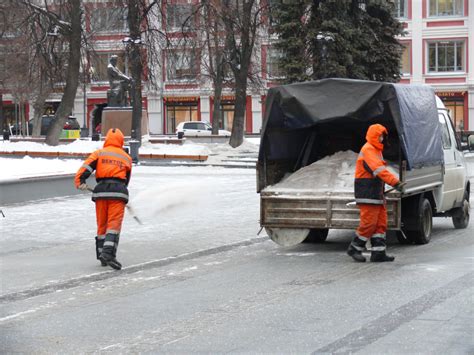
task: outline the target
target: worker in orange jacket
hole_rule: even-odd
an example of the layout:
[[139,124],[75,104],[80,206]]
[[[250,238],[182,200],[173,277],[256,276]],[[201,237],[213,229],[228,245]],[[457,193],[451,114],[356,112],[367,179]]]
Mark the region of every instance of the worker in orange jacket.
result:
[[365,262],[366,260],[362,253],[368,240],[371,240],[372,249],[370,261],[377,262],[393,261],[395,258],[386,254],[386,244],[387,216],[386,205],[384,194],[384,187],[385,183],[392,186],[401,191],[402,185],[397,177],[389,171],[383,158],[382,153],[384,146],[387,142],[388,132],[386,128],[380,124],[374,124],[369,127],[366,136],[367,141],[362,148],[356,161],[355,178],[355,200],[360,210],[360,223],[355,235],[347,251],[348,255],[358,262]]
[[122,132],[116,128],[108,130],[105,140],[103,148],[95,151],[87,158],[75,175],[75,187],[81,190],[88,190],[89,188],[86,183],[87,178],[96,170],[95,176],[97,183],[92,194],[92,199],[96,205],[97,234],[96,241],[96,256],[101,262],[102,266],[110,266],[115,269],[120,270],[122,266],[116,258],[117,250],[125,206],[128,201],[128,191],[127,187],[131,177],[132,161],[131,157],[123,150],[124,136]]

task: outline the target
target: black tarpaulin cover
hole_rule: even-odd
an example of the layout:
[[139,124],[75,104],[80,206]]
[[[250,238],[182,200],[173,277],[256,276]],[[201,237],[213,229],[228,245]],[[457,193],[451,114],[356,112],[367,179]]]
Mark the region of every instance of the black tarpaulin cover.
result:
[[[309,140],[309,135],[314,134],[315,147],[319,147],[319,153],[312,157],[308,163],[340,150],[351,149],[357,152],[365,142],[365,132],[370,124],[381,123],[387,127],[391,136],[396,139],[409,169],[430,165],[442,164],[443,155],[438,117],[434,92],[431,87],[423,85],[408,85],[345,79],[326,79],[317,81],[285,85],[270,89],[267,96],[258,165],[262,166],[264,162],[281,160],[296,161]],[[339,150],[336,145],[341,145]]]

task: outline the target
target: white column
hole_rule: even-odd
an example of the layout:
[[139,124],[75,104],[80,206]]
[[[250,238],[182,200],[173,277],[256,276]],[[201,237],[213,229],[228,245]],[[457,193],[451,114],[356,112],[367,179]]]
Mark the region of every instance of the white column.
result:
[[474,128],[474,0],[469,0],[469,6],[468,29],[468,70],[469,70],[467,79],[468,87],[468,129],[473,132]]
[[163,134],[163,117],[162,110],[163,102],[161,96],[148,96],[148,114],[149,126],[150,134]]
[[410,82],[417,84],[423,83],[423,41],[422,37],[423,27],[423,22],[422,1],[412,1],[412,68],[413,66],[412,81]]
[[82,89],[81,90],[77,90],[77,94],[74,103],[72,114],[77,120],[80,125],[81,128],[84,127],[84,120],[85,116],[87,113],[87,106],[86,109],[86,113],[84,113],[84,93]]
[[252,133],[260,133],[260,132],[262,125],[262,108],[261,97],[260,95],[258,96],[252,96]]
[[201,121],[207,122],[210,123],[210,97],[208,96],[200,96],[200,105],[201,117]]

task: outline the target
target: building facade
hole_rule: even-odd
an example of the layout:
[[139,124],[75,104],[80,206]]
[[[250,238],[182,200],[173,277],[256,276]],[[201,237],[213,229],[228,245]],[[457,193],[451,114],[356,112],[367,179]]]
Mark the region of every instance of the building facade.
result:
[[[426,84],[431,85],[450,111],[456,130],[474,130],[474,0],[392,0],[395,5],[395,14],[404,25],[407,34],[399,40],[404,46],[401,66],[401,83]],[[150,134],[174,134],[176,126],[183,121],[202,121],[211,122],[214,98],[211,81],[201,74],[205,69],[202,53],[188,48],[179,47],[160,51],[160,68],[150,68],[158,80],[158,88],[152,88],[144,83],[143,106],[148,113]],[[73,113],[84,128],[88,127],[91,131],[99,124],[101,108],[107,103],[106,93],[108,88],[107,67],[110,56],[116,54],[119,58],[118,66],[123,72],[128,73],[127,49],[124,40],[128,33],[126,14],[122,8],[116,8],[106,0],[85,1],[85,17],[86,29],[92,34],[95,50],[87,59],[89,73],[88,80],[80,84]],[[264,111],[265,91],[275,83],[280,75],[277,64],[280,53],[270,44],[277,39],[266,29],[262,29],[263,33],[256,45],[252,67],[259,68],[260,86],[249,90],[246,102],[245,119],[245,133],[260,133]],[[160,27],[171,39],[179,37],[183,23],[191,14],[193,5],[200,0],[174,0],[166,3]],[[232,126],[235,97],[231,85],[224,88],[221,106],[224,115],[219,127],[230,130]],[[7,93],[3,96],[6,115],[12,120],[19,110]],[[61,98],[59,93],[47,102],[49,113],[53,113]],[[27,105],[21,109],[28,115],[33,109]]]
[[402,83],[425,84],[431,85],[435,90],[436,94],[442,99],[449,111],[454,124],[457,131],[466,130],[474,130],[474,0],[396,0],[396,15],[404,25],[407,35],[399,40],[404,46],[404,51],[402,59]]

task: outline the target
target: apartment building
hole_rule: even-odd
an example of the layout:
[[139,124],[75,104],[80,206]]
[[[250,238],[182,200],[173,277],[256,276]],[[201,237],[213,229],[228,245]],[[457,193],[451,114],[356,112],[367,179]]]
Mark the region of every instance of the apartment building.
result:
[[[404,25],[407,34],[399,40],[404,46],[401,67],[402,76],[401,83],[431,84],[450,111],[456,130],[474,130],[474,0],[393,0],[396,8],[395,14]],[[202,75],[203,66],[199,53],[188,48],[162,50],[160,68],[147,68],[156,71],[155,76],[159,79],[158,88],[153,89],[145,84],[143,95],[143,107],[148,113],[150,134],[174,134],[176,126],[183,121],[211,121],[214,97],[211,82]],[[88,127],[92,130],[98,123],[98,112],[107,103],[106,94],[108,88],[107,67],[110,56],[114,54],[119,57],[118,67],[124,72],[128,72],[127,46],[124,40],[127,36],[126,13],[120,8],[113,7],[110,2],[98,0],[85,1],[85,21],[87,30],[93,34],[95,53],[88,58],[89,78],[79,88],[73,112],[83,127]],[[279,53],[270,44],[276,39],[270,35],[263,35],[257,44],[252,65],[260,69],[261,83],[259,87],[248,89],[245,114],[245,132],[250,133],[259,133],[262,125],[263,106],[266,89],[272,86],[280,75],[277,64]],[[164,9],[165,15],[160,26],[171,38],[179,36],[183,22],[191,14],[193,3],[200,0],[184,1],[177,0],[168,3]],[[223,117],[220,127],[227,130],[232,127],[235,97],[231,87],[224,88],[221,106]],[[11,122],[18,113],[18,108],[8,94],[3,96],[5,112]],[[47,104],[50,113],[54,112],[60,100],[60,94],[50,98]],[[24,109],[27,117],[31,109],[27,104]]]
[[405,46],[402,61],[402,83],[425,84],[431,85],[435,90],[436,94],[443,100],[450,113],[457,131],[464,130],[474,130],[474,0],[396,0],[396,15],[404,25],[407,35],[399,40]]

